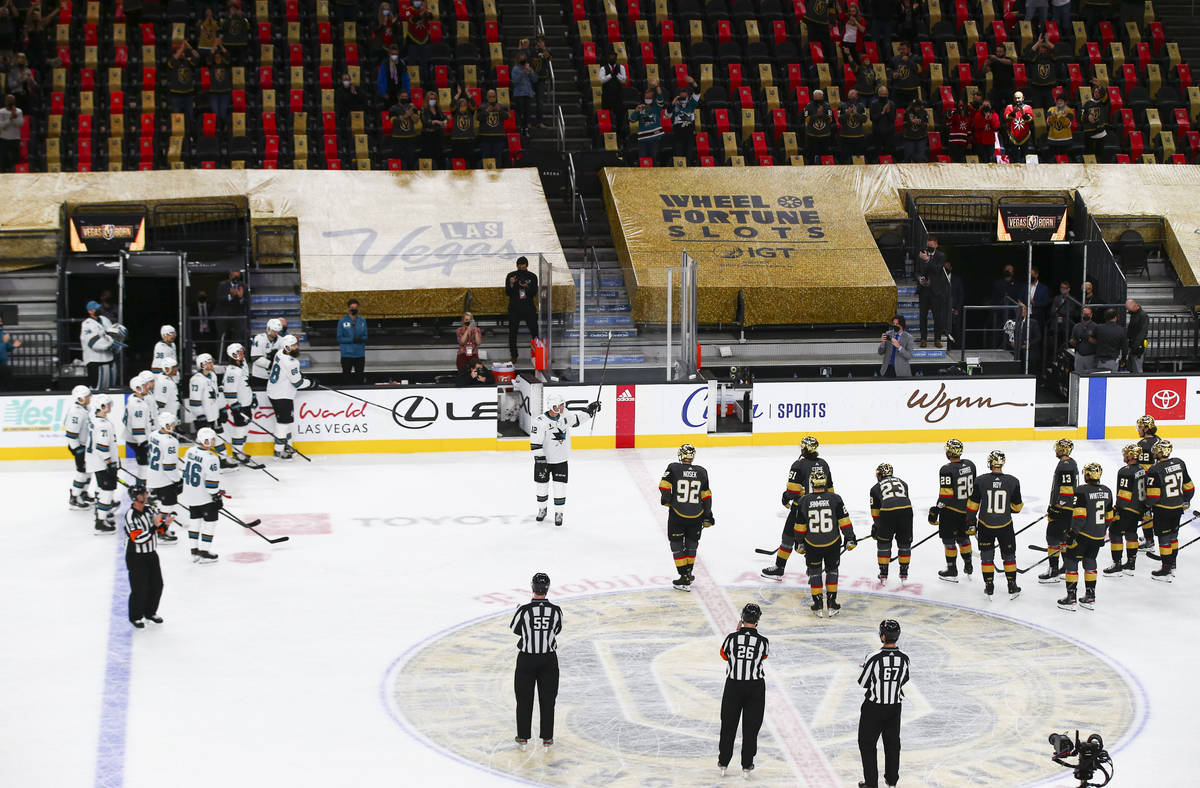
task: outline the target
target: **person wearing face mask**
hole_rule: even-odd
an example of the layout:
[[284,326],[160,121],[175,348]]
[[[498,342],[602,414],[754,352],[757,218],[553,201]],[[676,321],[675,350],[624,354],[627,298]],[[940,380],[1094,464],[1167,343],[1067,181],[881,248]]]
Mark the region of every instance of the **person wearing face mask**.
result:
[[[250,25],[239,4],[233,3],[229,9],[229,16],[220,39],[221,45],[226,49],[231,65],[237,66],[244,64],[246,48],[250,39]],[[128,8],[126,4],[126,16],[128,16]]]
[[689,76],[689,86],[681,86],[670,110],[672,119],[672,145],[674,156],[686,158],[690,164],[695,158],[696,151],[695,132],[695,115],[700,102],[701,95],[695,79]]
[[514,106],[518,128],[523,136],[527,136],[532,119],[532,108],[535,96],[535,86],[538,81],[538,76],[529,64],[527,54],[523,50],[518,56],[510,71],[511,77],[511,94],[514,100]]
[[508,109],[498,103],[496,89],[488,89],[486,96],[486,103],[477,109],[477,135],[479,140],[481,157],[493,159],[497,167],[502,166],[507,143],[504,125],[509,113]]
[[419,110],[410,100],[407,89],[400,92],[398,103],[389,110],[392,117],[391,158],[400,158],[403,169],[415,169],[417,165],[417,158],[419,154],[421,127],[421,118]]
[[367,321],[359,315],[359,301],[352,298],[347,303],[347,314],[339,320],[336,333],[340,351],[342,372],[344,381],[349,384],[364,384],[365,348],[368,337]]
[[457,100],[453,115],[453,124],[451,132],[451,151],[453,157],[465,160],[470,167],[478,157],[478,148],[476,134],[476,123],[475,110],[472,106],[469,98],[463,97]]
[[1071,295],[1069,281],[1060,281],[1058,292],[1055,296],[1051,306],[1051,324],[1055,330],[1059,346],[1068,339],[1071,328],[1077,319],[1077,304]]
[[339,119],[346,119],[353,112],[366,110],[366,97],[357,85],[353,83],[349,74],[345,72],[341,77],[340,83],[335,90],[335,106]]
[[627,124],[622,121],[626,116],[622,95],[622,90],[629,82],[628,73],[624,65],[618,62],[617,53],[614,51],[609,53],[607,60],[601,67],[599,77],[601,84],[601,100],[602,108],[609,112],[613,127],[617,134],[619,140],[624,140],[628,132]]
[[228,54],[219,38],[213,50],[210,72],[209,102],[211,111],[216,117],[218,127],[224,129],[229,125],[232,93],[232,73]]
[[402,92],[406,94],[410,92],[410,80],[405,63],[401,60],[398,46],[392,45],[386,58],[382,60],[378,69],[376,82],[377,92],[381,99],[388,100]]
[[432,159],[434,168],[440,168],[444,166],[444,141],[447,128],[449,124],[449,117],[439,108],[437,95],[434,91],[430,91],[422,112],[422,142],[423,156]]
[[1086,306],[1082,308],[1080,321],[1072,328],[1068,342],[1075,352],[1073,370],[1077,373],[1087,373],[1096,370],[1096,326],[1093,320],[1093,309]]
[[546,86],[548,85],[550,76],[550,62],[553,56],[545,43],[545,33],[537,33],[532,46],[527,49],[526,54],[531,68],[537,76],[537,80],[534,86],[535,90],[535,105],[536,125],[540,128],[547,128],[543,107],[545,99]]
[[[993,282],[991,305],[1005,307],[1010,310],[1018,303],[1023,303],[1025,297],[1020,283],[1015,280],[1014,267],[1010,264],[1006,264],[1003,268],[1001,277]],[[1005,342],[1001,328],[1010,315],[1009,311],[997,309],[990,312],[990,319],[992,334],[991,338],[993,347],[1003,347]]]
[[1106,147],[1108,139],[1108,128],[1111,111],[1109,95],[1098,82],[1093,82],[1090,87],[1090,96],[1082,107],[1080,127],[1085,140],[1087,153],[1093,155],[1099,163],[1109,163]]
[[402,13],[403,29],[403,39],[409,61],[419,65],[422,84],[432,84],[432,74],[429,63],[430,22],[432,18],[429,10],[425,6],[422,0],[412,0]]
[[23,111],[16,105],[16,97],[10,93],[5,96],[4,106],[0,110],[0,172],[7,173],[13,172],[20,155],[20,140],[21,128],[24,124],[25,120]]
[[[1039,279],[1039,270],[1038,266],[1032,266],[1028,286],[1028,301],[1031,305],[1034,318],[1044,326],[1046,322],[1045,318],[1051,303],[1051,298],[1049,290]],[[1021,302],[1026,300],[1026,294],[1022,293]]]
[[217,293],[217,303],[214,308],[214,314],[225,316],[236,316],[243,315],[246,310],[245,288],[240,270],[234,270],[229,272],[228,278],[219,283]]
[[479,349],[482,343],[482,336],[481,331],[475,323],[471,312],[464,312],[460,326],[456,330],[456,337],[458,348],[456,359],[456,368],[460,373],[479,359]]
[[630,113],[630,119],[637,124],[638,131],[637,144],[639,158],[650,158],[655,166],[657,164],[658,154],[664,134],[661,121],[663,106],[663,97],[656,81],[652,81],[646,91],[644,91],[642,104]]
[[389,3],[385,2],[380,4],[376,17],[372,24],[372,41],[375,53],[379,56],[385,56],[393,46],[398,45],[397,34],[399,27],[399,21],[392,11]]

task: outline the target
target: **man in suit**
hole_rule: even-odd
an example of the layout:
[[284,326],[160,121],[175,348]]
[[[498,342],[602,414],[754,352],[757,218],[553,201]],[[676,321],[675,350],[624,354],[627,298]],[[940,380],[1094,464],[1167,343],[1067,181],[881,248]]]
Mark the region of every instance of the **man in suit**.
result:
[[901,315],[894,315],[892,322],[892,328],[881,336],[881,343],[876,351],[882,358],[879,373],[883,377],[912,377],[910,362],[913,354],[914,344],[913,336],[906,329],[906,319]]
[[[934,335],[934,345],[937,349],[942,347],[940,339],[942,334],[945,309],[945,297],[939,309],[935,287],[938,278],[944,279],[943,266],[946,257],[938,249],[938,241],[936,237],[928,236],[926,246],[918,255],[917,267],[920,326],[921,334],[920,345],[923,349],[927,344],[928,314],[933,313]],[[948,288],[944,295],[948,296]]]
[[1042,325],[1046,324],[1046,319],[1051,303],[1051,297],[1047,286],[1039,281],[1039,270],[1037,266],[1031,266],[1028,284],[1028,297],[1032,307],[1032,314],[1035,320]]

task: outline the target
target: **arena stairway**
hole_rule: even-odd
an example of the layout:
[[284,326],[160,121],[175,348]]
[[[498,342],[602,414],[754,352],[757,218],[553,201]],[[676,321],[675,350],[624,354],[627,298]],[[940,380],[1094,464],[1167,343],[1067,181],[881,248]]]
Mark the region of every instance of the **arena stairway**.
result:
[[46,331],[56,334],[57,300],[57,273],[54,265],[6,273],[0,276],[0,302],[18,304],[18,322],[7,324],[5,328],[24,331]]

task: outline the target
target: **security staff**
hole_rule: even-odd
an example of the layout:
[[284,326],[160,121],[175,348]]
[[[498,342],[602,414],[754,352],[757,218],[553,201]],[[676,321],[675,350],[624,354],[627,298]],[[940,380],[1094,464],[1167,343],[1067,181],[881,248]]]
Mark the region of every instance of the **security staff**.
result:
[[549,748],[553,742],[554,713],[559,681],[559,669],[556,648],[556,638],[562,627],[562,610],[547,600],[550,579],[546,573],[538,572],[532,577],[531,586],[533,596],[532,601],[517,608],[509,627],[520,639],[514,681],[516,704],[517,733],[515,740],[521,751],[526,749],[531,733],[534,692],[536,686],[540,711],[540,735],[544,747]]
[[909,681],[909,657],[899,650],[897,644],[901,630],[898,621],[887,619],[880,623],[879,636],[883,645],[880,651],[865,660],[857,683],[866,690],[861,710],[858,732],[858,742],[863,764],[864,780],[858,783],[859,788],[878,788],[877,742],[882,734],[885,753],[884,779],[887,786],[894,788],[899,779],[900,735],[903,686]]
[[125,560],[129,576],[130,593],[128,604],[128,615],[132,626],[138,629],[145,628],[144,619],[162,625],[163,619],[156,614],[163,589],[163,582],[157,549],[157,537],[172,523],[173,515],[162,515],[149,508],[147,489],[139,485],[131,490],[131,505],[125,516],[125,530],[127,537]]
[[727,674],[720,711],[721,724],[719,742],[718,766],[723,777],[732,757],[734,742],[740,720],[742,727],[741,761],[744,777],[748,778],[754,767],[754,758],[757,752],[757,737],[764,717],[765,705],[765,682],[763,676],[763,663],[769,654],[769,641],[755,629],[762,613],[758,604],[748,603],[743,608],[737,630],[726,637],[720,650],[721,656],[727,663]]
[[516,260],[516,269],[508,274],[505,280],[505,289],[508,297],[509,345],[511,359],[514,363],[518,360],[517,339],[520,324],[524,322],[533,340],[539,338],[538,331],[537,302],[539,290],[537,276],[529,270],[529,261],[524,255]]

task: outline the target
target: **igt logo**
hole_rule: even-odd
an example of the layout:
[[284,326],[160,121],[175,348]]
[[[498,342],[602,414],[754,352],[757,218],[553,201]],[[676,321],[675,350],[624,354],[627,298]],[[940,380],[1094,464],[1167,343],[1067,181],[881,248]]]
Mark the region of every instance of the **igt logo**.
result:
[[1146,384],[1145,412],[1156,419],[1167,420],[1183,420],[1186,416],[1186,379],[1147,379]]

